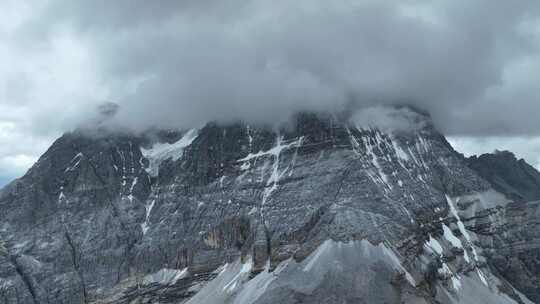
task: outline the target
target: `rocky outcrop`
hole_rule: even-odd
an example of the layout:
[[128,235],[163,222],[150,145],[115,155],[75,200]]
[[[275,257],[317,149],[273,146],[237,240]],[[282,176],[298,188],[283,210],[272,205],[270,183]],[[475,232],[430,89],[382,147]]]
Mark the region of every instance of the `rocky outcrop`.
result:
[[473,156],[467,159],[467,165],[485,179],[491,183],[496,190],[509,196],[512,200],[521,201],[529,201],[540,200],[540,174],[537,170],[522,159],[517,159],[513,153],[506,151],[497,151],[491,154],[485,154],[478,156]]
[[540,302],[540,292],[536,286],[540,286],[540,236],[538,232],[540,228],[539,214],[540,182],[540,173],[522,159],[518,160],[513,153],[506,151],[497,151],[492,154],[484,154],[480,156],[474,156],[467,159],[468,166],[489,182],[493,187],[513,201],[505,206],[489,210],[471,219],[472,228],[479,235],[488,261],[496,273],[512,284],[536,302]]
[[[352,303],[363,301],[374,303],[452,303],[456,300],[474,302],[480,298],[491,303],[527,302],[520,291],[533,298],[539,291],[533,285],[539,272],[527,276],[533,283],[519,285],[519,269],[535,265],[534,258],[519,258],[519,267],[501,262],[514,256],[515,251],[498,257],[492,253],[503,246],[517,247],[521,232],[516,221],[527,217],[533,230],[537,215],[510,211],[513,204],[466,164],[433,126],[428,115],[408,108],[395,108],[392,118],[400,119],[399,128],[374,126],[324,113],[299,113],[290,125],[269,128],[238,123],[225,125],[211,123],[198,130],[166,132],[152,131],[135,135],[86,130],[66,134],[54,143],[27,174],[4,188],[0,194],[0,209],[3,213],[0,231],[8,256],[27,257],[21,274],[5,257],[0,263],[0,276],[5,283],[8,297],[43,303],[168,303],[212,303],[273,303],[277,302]],[[174,268],[183,275],[173,282],[150,282],[144,277]],[[374,295],[374,290],[385,291],[380,296]]]

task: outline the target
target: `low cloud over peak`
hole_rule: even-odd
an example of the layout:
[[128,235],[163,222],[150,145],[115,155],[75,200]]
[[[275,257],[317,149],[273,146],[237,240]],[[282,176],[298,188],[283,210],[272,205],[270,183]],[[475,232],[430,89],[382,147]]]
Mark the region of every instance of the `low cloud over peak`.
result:
[[63,77],[86,74],[78,79],[96,90],[76,99],[51,101],[85,105],[89,102],[101,103],[104,97],[122,105],[117,118],[127,125],[144,128],[151,125],[182,126],[218,119],[246,119],[275,121],[299,110],[327,110],[342,107],[352,100],[358,103],[391,103],[407,101],[431,112],[439,126],[450,134],[516,134],[540,132],[531,114],[540,110],[537,100],[539,88],[533,80],[539,76],[540,60],[538,53],[540,32],[539,13],[540,5],[536,0],[513,3],[486,1],[312,1],[254,1],[230,0],[217,2],[199,1],[156,2],[140,1],[72,1],[50,0],[38,5],[9,35],[12,43],[22,48],[32,57],[41,57],[38,51],[65,52],[74,62],[59,60],[52,69],[67,73]]
[[90,119],[97,106],[108,100],[121,106],[113,119],[122,126],[139,129],[155,126],[168,127],[187,127],[211,120],[249,120],[263,123],[285,120],[298,110],[330,111],[346,108],[351,102],[361,105],[409,103],[430,112],[437,126],[446,134],[458,136],[539,136],[540,88],[536,80],[540,75],[540,2],[531,0],[509,2],[484,0],[398,1],[381,0],[339,1],[305,0],[292,1],[235,0],[213,1],[85,1],[44,0],[40,1],[7,1],[0,4],[0,10],[8,13],[0,25],[0,65],[4,72],[0,77],[0,114],[0,120],[14,122],[20,131],[47,139]]

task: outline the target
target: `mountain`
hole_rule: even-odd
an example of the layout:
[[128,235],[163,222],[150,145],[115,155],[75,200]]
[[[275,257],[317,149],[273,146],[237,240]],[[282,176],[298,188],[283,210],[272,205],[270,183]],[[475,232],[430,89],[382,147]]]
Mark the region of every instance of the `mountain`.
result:
[[513,200],[520,201],[527,201],[540,200],[540,174],[535,168],[528,164],[522,159],[517,159],[514,154],[508,151],[497,151],[490,154],[485,154],[478,156],[473,156],[467,159],[468,166],[493,185],[495,189],[510,196]]
[[512,188],[504,188],[485,175],[485,164],[466,159],[453,150],[426,113],[407,107],[391,107],[385,110],[386,119],[373,121],[360,114],[348,119],[328,113],[298,113],[290,124],[275,128],[238,123],[226,124],[210,123],[199,129],[180,131],[153,130],[138,134],[96,128],[73,131],[60,137],[27,173],[1,190],[0,299],[7,303],[193,303],[540,303],[540,227],[538,203],[516,195],[508,189],[529,189],[530,177],[512,179]]

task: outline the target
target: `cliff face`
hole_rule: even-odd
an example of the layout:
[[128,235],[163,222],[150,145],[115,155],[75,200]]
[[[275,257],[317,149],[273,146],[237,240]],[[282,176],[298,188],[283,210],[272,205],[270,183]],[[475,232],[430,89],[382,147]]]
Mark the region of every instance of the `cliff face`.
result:
[[113,134],[96,131],[68,133],[56,141],[27,174],[4,188],[0,195],[2,251],[0,258],[0,274],[5,300],[21,299],[22,303],[333,303],[498,303],[529,302],[521,292],[534,301],[540,301],[537,236],[539,214],[535,203],[513,202],[515,197],[488,179],[456,153],[432,124],[427,115],[407,108],[394,109],[393,117],[401,122],[398,127],[368,126],[357,120],[344,121],[329,114],[300,113],[292,124],[275,130],[240,123],[227,125],[209,124],[200,129],[181,132],[150,132],[140,135]]
[[489,249],[489,260],[501,275],[528,294],[536,301],[540,301],[538,289],[540,282],[538,274],[540,270],[540,238],[538,231],[540,225],[538,221],[540,209],[540,173],[522,159],[518,160],[510,151],[498,151],[492,154],[485,154],[478,157],[474,156],[467,159],[468,166],[493,185],[496,190],[504,194],[514,201],[503,208],[492,211],[491,217],[498,219],[488,224],[484,223],[478,227],[481,233],[493,235],[491,244],[486,244]]
[[535,168],[528,164],[522,159],[518,160],[513,153],[506,151],[498,151],[491,154],[485,154],[478,156],[473,156],[467,159],[467,165],[478,173],[482,177],[488,181],[499,191],[506,194],[514,200],[519,201],[527,201],[540,200],[540,174]]

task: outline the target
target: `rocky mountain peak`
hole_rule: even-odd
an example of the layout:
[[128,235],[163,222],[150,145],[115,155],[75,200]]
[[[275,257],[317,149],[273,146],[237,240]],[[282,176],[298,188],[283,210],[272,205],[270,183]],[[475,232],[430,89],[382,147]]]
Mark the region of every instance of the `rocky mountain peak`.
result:
[[467,159],[468,166],[479,173],[483,178],[487,180],[499,191],[506,194],[514,200],[523,201],[531,201],[540,199],[540,174],[535,168],[528,164],[522,159],[518,160],[512,152],[506,151],[496,151],[493,153],[483,154],[479,156],[472,156]]
[[[6,285],[6,299],[23,298],[30,303],[133,303],[263,303],[290,302],[292,298],[311,303],[353,302],[360,298],[373,303],[453,303],[453,298],[477,303],[476,290],[490,303],[529,303],[521,293],[538,300],[537,273],[520,274],[520,270],[537,266],[533,246],[521,246],[519,257],[501,249],[518,246],[523,240],[538,240],[535,236],[524,232],[518,221],[533,230],[535,203],[515,205],[475,166],[482,157],[465,161],[435,128],[427,114],[409,107],[384,107],[364,110],[348,116],[325,113],[299,113],[286,125],[267,127],[240,122],[224,124],[214,122],[193,130],[150,130],[136,135],[125,132],[71,132],[58,139],[27,174],[4,189],[0,195],[2,253],[0,259],[0,276]],[[373,290],[384,290],[384,296],[373,294]],[[366,282],[350,286],[350,282]]]

